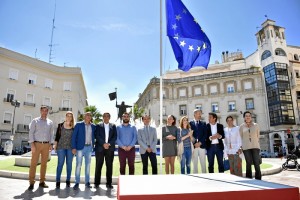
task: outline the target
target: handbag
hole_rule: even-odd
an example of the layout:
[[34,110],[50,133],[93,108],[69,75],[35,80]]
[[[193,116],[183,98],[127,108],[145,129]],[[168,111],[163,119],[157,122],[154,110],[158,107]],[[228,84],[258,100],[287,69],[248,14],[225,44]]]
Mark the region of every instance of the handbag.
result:
[[[182,156],[182,155],[184,151],[183,141],[179,142],[178,141],[177,148],[177,156],[178,160],[181,160]],[[181,128],[180,130],[180,138],[181,136]]]
[[223,163],[224,167],[224,171],[226,171],[230,169],[230,166],[229,159],[225,159],[224,157]]

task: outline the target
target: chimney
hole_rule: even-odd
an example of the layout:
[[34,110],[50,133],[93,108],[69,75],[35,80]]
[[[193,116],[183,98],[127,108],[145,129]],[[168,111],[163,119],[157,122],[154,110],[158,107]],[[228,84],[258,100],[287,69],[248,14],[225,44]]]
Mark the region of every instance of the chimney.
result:
[[222,63],[226,62],[225,61],[225,52],[223,50],[222,55]]
[[225,57],[227,63],[228,61],[228,53],[230,52],[226,51],[226,56]]

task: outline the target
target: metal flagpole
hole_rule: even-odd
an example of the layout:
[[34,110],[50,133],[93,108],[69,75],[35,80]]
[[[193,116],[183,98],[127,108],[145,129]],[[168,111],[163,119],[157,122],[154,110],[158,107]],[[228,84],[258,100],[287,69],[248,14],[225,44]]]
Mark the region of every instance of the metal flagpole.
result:
[[160,138],[160,170],[161,174],[163,173],[162,168],[162,134],[163,116],[162,110],[163,106],[163,98],[162,85],[163,83],[162,78],[163,74],[162,67],[162,0],[160,0],[160,123],[159,128],[161,133]]

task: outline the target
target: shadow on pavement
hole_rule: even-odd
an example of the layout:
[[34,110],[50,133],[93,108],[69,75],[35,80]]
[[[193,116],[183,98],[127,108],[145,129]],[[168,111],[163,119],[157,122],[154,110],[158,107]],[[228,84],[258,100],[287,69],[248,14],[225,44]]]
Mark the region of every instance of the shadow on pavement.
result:
[[30,200],[37,197],[41,197],[47,193],[45,191],[44,193],[44,188],[38,187],[39,188],[35,191],[26,190],[25,192],[20,195],[14,196],[14,199],[23,199]]

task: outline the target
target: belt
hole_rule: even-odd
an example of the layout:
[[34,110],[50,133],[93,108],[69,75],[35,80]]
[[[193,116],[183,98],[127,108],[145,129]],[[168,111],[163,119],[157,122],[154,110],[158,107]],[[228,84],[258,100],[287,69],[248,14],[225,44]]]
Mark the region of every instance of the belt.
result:
[[34,143],[40,143],[45,144],[50,142],[48,141],[34,141]]
[[91,144],[85,144],[85,146],[91,146]]

